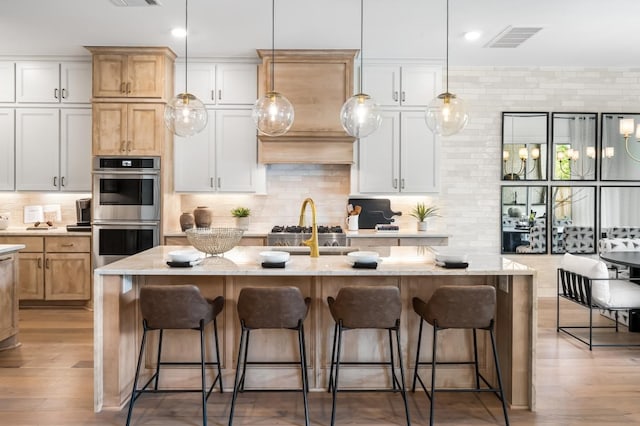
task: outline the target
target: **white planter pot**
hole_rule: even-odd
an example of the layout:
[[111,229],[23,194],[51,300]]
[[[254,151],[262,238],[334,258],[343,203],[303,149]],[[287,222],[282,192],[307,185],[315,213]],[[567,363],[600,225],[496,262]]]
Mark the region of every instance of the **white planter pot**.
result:
[[241,229],[245,231],[248,230],[249,226],[249,217],[237,217],[235,218],[236,224],[236,228]]
[[417,222],[417,230],[421,232],[426,232],[427,230],[427,222],[425,221],[421,221]]

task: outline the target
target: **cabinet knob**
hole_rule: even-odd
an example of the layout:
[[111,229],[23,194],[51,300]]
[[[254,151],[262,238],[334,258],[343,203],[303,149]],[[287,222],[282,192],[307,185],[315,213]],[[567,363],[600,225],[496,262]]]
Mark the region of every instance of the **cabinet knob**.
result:
[[64,87],[61,91],[61,93],[62,99],[66,99],[67,97],[66,90]]
[[222,178],[218,177],[217,182],[217,187],[220,188],[221,188],[221,179]]
[[215,100],[215,91],[213,90],[211,90],[211,100]]
[[50,269],[50,260],[48,257],[45,262],[45,267],[46,269]]
[[402,91],[401,101],[404,102],[406,101],[406,96],[405,91]]
[[64,243],[60,245],[63,247],[72,247],[75,245],[72,243]]
[[53,186],[56,187],[57,187],[57,176],[54,176],[53,179]]
[[210,187],[214,188],[215,187],[214,184],[214,179],[212,176],[210,179]]
[[58,99],[58,88],[54,88],[54,98],[57,99]]
[[221,100],[222,98],[221,88],[220,90],[219,88],[218,93],[218,100]]
[[401,189],[404,189],[405,187],[405,180],[403,177],[401,180]]
[[121,86],[120,92],[124,94],[125,92],[126,94],[126,84],[127,83],[123,82],[122,81]]
[[38,257],[40,258],[38,258],[37,266],[40,270],[42,267],[42,258]]
[[394,189],[397,189],[398,187],[398,180],[396,177],[394,180],[393,178],[393,182],[392,185]]
[[127,147],[126,151],[129,152],[131,151],[131,141],[129,141],[131,140],[127,141]]
[[60,178],[60,183],[61,187],[64,187],[65,185],[64,180],[64,176]]
[[126,87],[126,93],[129,94],[131,93],[131,83],[129,82],[127,82]]
[[121,144],[121,148],[120,150],[121,152],[125,152],[126,148],[126,142],[124,139]]
[[398,99],[398,91],[394,91],[392,97],[394,102],[395,100],[397,103]]

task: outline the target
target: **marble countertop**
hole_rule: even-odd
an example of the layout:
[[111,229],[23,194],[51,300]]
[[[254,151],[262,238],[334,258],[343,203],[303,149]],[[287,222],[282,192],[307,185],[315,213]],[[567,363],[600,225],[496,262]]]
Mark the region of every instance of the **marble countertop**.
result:
[[20,236],[42,236],[53,235],[58,236],[62,235],[67,236],[90,236],[92,232],[70,232],[66,230],[66,225],[60,225],[53,229],[43,228],[40,230],[29,230],[25,227],[10,227],[4,230],[0,230],[0,236],[9,236],[13,235]]
[[20,250],[25,248],[25,245],[19,244],[0,244],[0,255],[5,254],[12,253]]
[[[192,267],[169,267],[166,263],[169,258],[168,253],[173,250],[193,248],[190,246],[158,246],[94,270],[96,275],[231,275],[244,276],[248,275],[261,276],[360,276],[437,275],[535,275],[535,270],[499,255],[469,254],[469,267],[465,269],[446,269],[435,264],[433,251],[426,247],[402,246],[367,248],[378,252],[382,258],[376,269],[354,269],[345,255],[322,255],[316,259],[302,253],[305,247],[295,249],[302,255],[292,254],[285,268],[261,268],[259,253],[266,250],[278,250],[278,247],[249,246],[239,246],[219,257],[207,257],[199,264]],[[338,247],[330,249],[343,251],[350,248]]]

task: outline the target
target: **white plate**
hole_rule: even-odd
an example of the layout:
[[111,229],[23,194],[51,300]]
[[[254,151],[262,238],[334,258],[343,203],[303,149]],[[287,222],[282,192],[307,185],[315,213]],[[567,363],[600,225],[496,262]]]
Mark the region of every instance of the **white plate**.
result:
[[435,260],[438,262],[443,262],[441,263],[447,262],[458,263],[467,262],[468,257],[467,254],[452,254],[454,253],[447,254],[443,254],[439,253],[435,255]]
[[287,262],[290,257],[290,253],[283,251],[264,251],[259,253],[261,263],[278,263]]
[[200,251],[193,249],[185,249],[181,250],[177,250],[168,252],[169,260],[175,262],[192,262],[197,260],[202,259],[203,255]]
[[377,262],[380,260],[378,252],[372,251],[355,251],[353,252],[347,253],[347,263],[353,264],[357,262],[364,263],[372,263]]

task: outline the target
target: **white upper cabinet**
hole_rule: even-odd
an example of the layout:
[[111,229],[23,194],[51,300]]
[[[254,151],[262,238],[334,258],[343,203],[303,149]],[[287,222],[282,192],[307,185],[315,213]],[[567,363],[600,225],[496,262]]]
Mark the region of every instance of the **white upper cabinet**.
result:
[[6,61],[0,61],[0,102],[15,102],[15,63]]
[[382,123],[379,129],[371,135],[359,140],[359,187],[357,192],[380,194],[398,193],[417,194],[438,192],[438,147],[436,138],[429,130],[424,119],[424,111],[399,111],[387,110],[382,112]]
[[0,190],[15,190],[14,169],[14,151],[15,147],[14,118],[14,109],[6,108],[0,108],[0,152],[3,152],[0,156]]
[[[210,105],[252,105],[257,100],[257,64],[243,63],[207,63],[196,62],[188,64],[188,92],[196,96],[204,103]],[[175,93],[183,93],[185,89],[185,71],[184,64],[177,63],[175,71]]]
[[32,62],[16,62],[16,101],[21,103],[90,103],[92,81],[91,76],[91,62],[63,62],[36,61]]
[[255,192],[261,190],[263,166],[257,164],[257,133],[251,117],[251,111],[247,109],[237,110],[210,110],[208,126],[200,133],[188,138],[174,137],[174,190],[179,192]]
[[76,109],[38,108],[18,108],[16,112],[16,189],[31,191],[55,191],[86,192],[91,190],[90,168],[91,134],[91,112],[90,108]]
[[363,91],[371,96],[381,106],[416,106],[425,107],[438,94],[441,86],[442,71],[440,66],[422,65],[369,64],[365,64],[363,70]]

